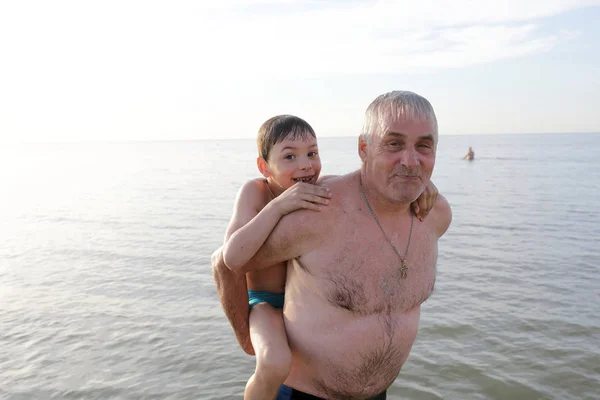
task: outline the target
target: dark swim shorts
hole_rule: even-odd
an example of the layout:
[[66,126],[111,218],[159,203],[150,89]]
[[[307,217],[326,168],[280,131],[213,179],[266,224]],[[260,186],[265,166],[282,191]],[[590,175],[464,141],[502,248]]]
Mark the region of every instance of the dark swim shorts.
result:
[[[281,385],[276,400],[327,400],[316,396],[302,392],[298,390],[292,388],[285,385]],[[385,400],[387,397],[385,391],[368,400]]]

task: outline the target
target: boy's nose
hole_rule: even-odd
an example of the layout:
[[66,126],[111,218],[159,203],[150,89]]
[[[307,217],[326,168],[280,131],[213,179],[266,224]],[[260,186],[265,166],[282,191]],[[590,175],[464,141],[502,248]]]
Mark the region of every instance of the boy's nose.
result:
[[301,161],[301,165],[300,166],[302,170],[308,170],[312,168],[312,162],[308,159],[306,158]]

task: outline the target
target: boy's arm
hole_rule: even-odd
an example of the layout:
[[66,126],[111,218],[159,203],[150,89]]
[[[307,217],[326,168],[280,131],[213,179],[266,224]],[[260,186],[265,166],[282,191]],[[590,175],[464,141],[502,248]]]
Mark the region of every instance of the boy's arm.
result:
[[330,231],[335,224],[332,219],[335,208],[325,207],[319,213],[308,210],[298,210],[282,217],[265,242],[251,259],[239,271],[247,272],[261,269],[278,263],[297,258],[315,249],[325,242]]
[[418,198],[418,199],[411,203],[412,209],[415,215],[419,220],[423,221],[425,218],[433,208],[436,203],[439,193],[436,186],[434,185],[432,181],[429,181],[422,194]]
[[334,224],[328,224],[322,214],[306,210],[299,210],[281,218],[279,222],[260,249],[241,270],[233,271],[226,266],[223,260],[221,248],[213,253],[212,258],[213,277],[215,281],[221,305],[234,331],[239,344],[247,354],[254,355],[254,350],[250,339],[249,326],[249,312],[247,286],[245,272],[295,258],[315,248],[326,239],[329,228]]
[[263,244],[283,215],[300,208],[318,211],[329,202],[329,189],[320,186],[303,183],[297,183],[263,207],[265,193],[264,182],[253,180],[243,186],[237,198],[233,216],[229,226],[223,250],[224,261],[228,268],[239,271],[255,254]]
[[239,191],[234,206],[234,211],[225,235],[225,245],[216,250],[212,255],[211,260],[213,276],[221,305],[226,316],[235,334],[240,347],[249,355],[254,355],[254,350],[250,339],[249,324],[249,301],[248,297],[246,275],[238,271],[233,271],[227,267],[224,257],[224,248],[232,235],[241,227],[257,215],[260,208],[261,193],[257,181],[247,181]]
[[440,194],[432,211],[433,212],[432,216],[435,223],[436,228],[436,232],[439,237],[443,236],[449,227],[451,223],[452,219],[452,211],[450,206],[447,200]]
[[[238,270],[234,271],[226,266],[223,255],[223,247],[214,252],[211,259],[212,263],[213,276],[222,307],[234,331],[239,344],[247,354],[253,355],[254,353],[249,333],[249,312],[247,286],[245,271]],[[260,196],[254,205],[254,213],[247,202],[255,198],[252,189],[248,189],[249,195],[245,197],[242,189],[235,203],[245,203],[237,206],[226,234],[226,242],[244,220],[251,219],[250,215],[258,216],[256,211],[260,205]],[[268,263],[262,267],[267,267],[275,263],[268,264],[269,257],[255,258],[260,263],[262,259]],[[287,238],[290,234],[289,227],[293,227],[293,220],[292,225],[288,224],[284,232]],[[313,211],[303,211],[307,213],[318,214]],[[309,188],[310,192],[318,188]],[[259,193],[261,188],[255,188]],[[276,233],[275,237],[281,236]],[[265,240],[260,243],[264,244]]]
[[232,270],[238,270],[255,254],[271,232],[281,217],[279,210],[272,202],[260,210],[264,197],[264,193],[259,185],[263,185],[261,181],[252,180],[243,185],[238,194],[234,207],[234,212],[227,231],[223,250],[223,258],[226,266]]

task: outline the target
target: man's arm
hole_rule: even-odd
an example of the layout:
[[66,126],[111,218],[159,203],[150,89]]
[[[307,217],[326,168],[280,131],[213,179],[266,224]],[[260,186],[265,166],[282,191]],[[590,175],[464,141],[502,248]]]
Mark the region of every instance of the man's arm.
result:
[[451,223],[452,219],[452,213],[451,208],[448,202],[445,197],[439,194],[436,202],[431,212],[430,217],[435,223],[435,230],[439,237],[443,236],[449,227]]
[[211,258],[212,264],[213,276],[216,286],[218,295],[225,314],[229,321],[234,331],[239,344],[246,353],[250,355],[254,355],[254,350],[250,339],[249,326],[249,303],[247,289],[246,277],[244,273],[232,271],[226,266],[223,259],[222,248],[220,248],[213,253]]
[[284,216],[280,221],[259,251],[254,256],[241,270],[232,271],[225,265],[221,248],[214,252],[212,256],[212,263],[213,275],[222,307],[234,331],[239,344],[247,354],[254,355],[254,350],[250,341],[249,326],[249,312],[247,286],[245,275],[247,270],[257,269],[295,258],[316,247],[324,240],[331,224],[326,223],[326,211],[319,213],[308,210],[300,210]]
[[220,302],[225,314],[231,325],[239,344],[247,354],[254,355],[254,350],[250,339],[249,326],[249,306],[246,277],[245,273],[230,270],[225,263],[224,248],[232,234],[258,214],[260,198],[260,189],[256,181],[251,180],[242,186],[237,195],[232,216],[225,235],[225,244],[213,253],[211,259],[213,276]]

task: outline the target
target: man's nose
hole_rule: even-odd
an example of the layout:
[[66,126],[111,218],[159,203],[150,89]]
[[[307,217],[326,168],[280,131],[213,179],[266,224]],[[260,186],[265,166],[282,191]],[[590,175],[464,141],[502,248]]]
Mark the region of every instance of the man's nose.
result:
[[402,152],[400,161],[402,165],[408,168],[413,168],[418,166],[419,164],[418,154],[415,149],[406,149],[402,151]]

